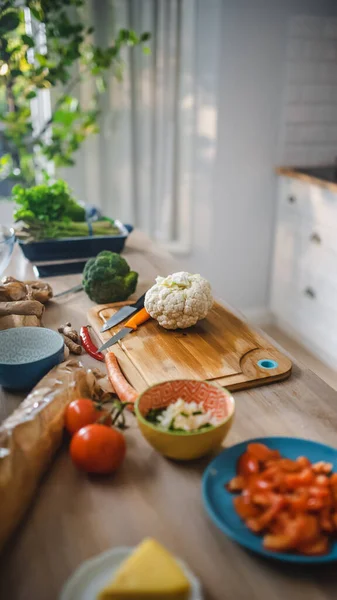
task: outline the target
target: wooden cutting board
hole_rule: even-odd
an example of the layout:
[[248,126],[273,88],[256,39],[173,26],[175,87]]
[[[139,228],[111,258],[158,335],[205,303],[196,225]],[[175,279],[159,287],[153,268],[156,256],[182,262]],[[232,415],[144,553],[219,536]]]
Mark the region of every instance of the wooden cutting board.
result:
[[[219,303],[215,303],[208,316],[193,327],[185,330],[165,330],[153,319],[145,323],[111,348],[118,358],[125,374],[138,391],[164,380],[184,378],[193,379],[212,380],[230,389],[243,389],[287,378],[290,374],[292,365],[288,357],[282,354],[257,332]],[[89,311],[88,316],[89,321],[102,341],[106,341],[123,327],[123,323],[105,333],[100,333],[101,326],[125,303],[96,306]]]

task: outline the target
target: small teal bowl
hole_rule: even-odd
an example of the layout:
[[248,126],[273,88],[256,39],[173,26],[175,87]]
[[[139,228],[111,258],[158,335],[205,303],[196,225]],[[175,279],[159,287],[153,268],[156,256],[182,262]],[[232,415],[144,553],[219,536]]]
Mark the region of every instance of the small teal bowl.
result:
[[20,327],[6,330],[0,332],[0,385],[8,389],[19,390],[28,390],[35,386],[42,377],[51,369],[62,361],[64,356],[64,341],[61,335],[53,330],[37,327]]

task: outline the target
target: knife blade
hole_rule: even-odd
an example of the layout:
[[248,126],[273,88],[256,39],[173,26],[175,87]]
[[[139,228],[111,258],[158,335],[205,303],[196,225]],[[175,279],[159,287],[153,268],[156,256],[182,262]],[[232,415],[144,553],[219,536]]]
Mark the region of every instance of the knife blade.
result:
[[100,331],[104,332],[110,329],[118,324],[134,313],[139,311],[140,309],[144,307],[145,294],[143,294],[135,303],[131,305],[125,306],[120,309],[111,317],[106,322],[102,327]]
[[116,334],[101,346],[98,350],[98,352],[102,352],[116,343],[122,339],[127,335],[133,331],[137,329],[138,326],[147,321],[150,317],[149,313],[147,312],[145,308],[143,308],[140,310],[126,322],[125,326]]
[[78,285],[64,291],[58,293],[53,296],[53,298],[58,298],[68,294],[75,293],[76,293],[83,290],[83,285],[81,284]]

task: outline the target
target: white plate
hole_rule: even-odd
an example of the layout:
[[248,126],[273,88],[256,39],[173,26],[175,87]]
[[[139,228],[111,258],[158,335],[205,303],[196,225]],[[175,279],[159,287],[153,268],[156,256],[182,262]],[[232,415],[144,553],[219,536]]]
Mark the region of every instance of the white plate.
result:
[[[68,579],[61,592],[60,600],[96,600],[97,596],[100,591],[112,578],[114,573],[125,559],[131,554],[134,549],[127,547],[120,547],[111,549],[81,564],[71,577]],[[184,563],[179,560],[178,562],[183,569],[191,585],[191,592],[189,600],[203,600],[200,583],[196,577]]]

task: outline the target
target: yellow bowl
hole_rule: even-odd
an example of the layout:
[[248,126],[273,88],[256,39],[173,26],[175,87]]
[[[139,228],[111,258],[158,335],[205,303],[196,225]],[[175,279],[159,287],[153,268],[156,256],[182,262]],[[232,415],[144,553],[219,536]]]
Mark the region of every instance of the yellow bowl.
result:
[[[192,380],[172,380],[155,385],[149,388],[139,396],[135,404],[135,411],[140,429],[146,440],[159,452],[168,457],[179,460],[189,460],[198,458],[211,452],[219,446],[227,434],[232,424],[235,410],[235,401],[229,391],[214,383]],[[203,431],[191,432],[169,431],[146,420],[146,416],[151,408],[164,408],[178,399],[179,397],[188,402],[194,401],[201,404],[215,416],[224,420],[221,424]]]

